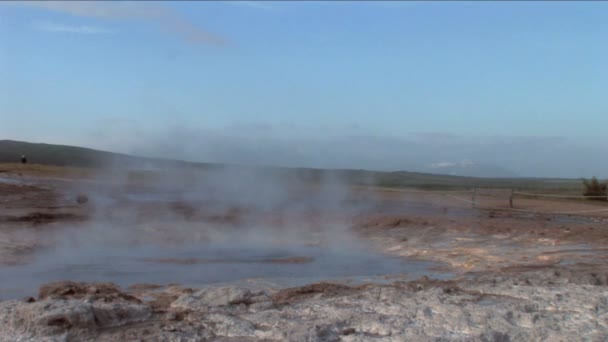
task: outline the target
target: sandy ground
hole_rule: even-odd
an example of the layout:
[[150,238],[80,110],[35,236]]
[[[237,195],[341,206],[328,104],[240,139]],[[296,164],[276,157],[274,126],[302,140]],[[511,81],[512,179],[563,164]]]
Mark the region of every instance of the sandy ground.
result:
[[[18,270],[55,255],[43,252],[73,248],[66,240],[90,250],[94,246],[120,245],[128,249],[149,244],[179,248],[189,243],[243,240],[248,244],[273,242],[269,246],[281,246],[297,240],[301,245],[348,250],[363,240],[366,250],[409,263],[421,262],[429,268],[375,276],[365,273],[366,279],[328,275],[292,287],[271,278],[196,286],[177,281],[156,283],[128,282],[121,287],[102,279],[98,282],[68,282],[73,279],[41,285],[39,292],[0,300],[0,341],[129,340],[190,341],[361,341],[444,340],[467,341],[569,341],[576,340],[605,341],[608,336],[608,215],[602,212],[578,216],[507,211],[508,199],[497,193],[477,194],[478,206],[458,199],[470,199],[470,194],[440,194],[388,189],[350,188],[338,198],[318,196],[319,189],[303,188],[291,189],[289,198],[280,197],[270,205],[254,200],[241,202],[216,195],[193,197],[188,192],[144,187],[110,179],[5,172],[0,174],[0,268]],[[527,199],[516,199],[515,208],[543,212],[589,210],[606,204],[578,201]],[[230,264],[234,261],[227,256],[205,257],[158,255],[139,260],[143,265],[151,263],[179,269],[209,264]],[[238,262],[252,267],[289,265],[294,272],[315,265],[317,256],[294,254],[273,256]],[[87,195],[86,204],[76,201],[79,194]],[[36,281],[21,273],[23,283]],[[130,234],[121,233],[128,226]],[[177,193],[165,199],[166,193]]]

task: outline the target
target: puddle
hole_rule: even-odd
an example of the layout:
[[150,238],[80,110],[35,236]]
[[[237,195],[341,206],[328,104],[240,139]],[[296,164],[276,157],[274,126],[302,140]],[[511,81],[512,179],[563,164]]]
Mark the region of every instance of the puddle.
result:
[[557,261],[557,264],[563,266],[574,265],[583,262],[596,262],[599,260],[604,260],[608,252],[608,248],[592,246],[585,244],[574,244],[570,245],[563,245],[555,247],[547,248],[537,257],[547,260],[553,260]]
[[31,183],[27,183],[20,179],[5,177],[0,177],[0,184],[20,185],[28,185]]
[[193,200],[192,195],[188,196],[181,192],[168,192],[164,192],[154,193],[147,192],[141,193],[134,192],[123,194],[121,197],[129,201],[141,203],[159,203],[174,202],[184,200]]
[[0,299],[17,298],[35,295],[40,284],[60,280],[113,282],[123,287],[138,283],[166,284],[177,283],[187,286],[200,287],[205,285],[255,280],[281,287],[302,285],[318,281],[345,281],[349,282],[372,281],[385,282],[388,276],[405,275],[409,280],[425,275],[436,278],[447,277],[445,273],[430,271],[438,264],[373,253],[366,249],[335,250],[327,248],[304,246],[293,246],[282,248],[249,248],[241,246],[200,245],[172,249],[147,246],[118,249],[100,248],[49,256],[41,255],[33,263],[26,265],[0,267]]
[[553,215],[552,220],[555,222],[565,224],[582,224],[596,222],[598,218],[580,216],[568,215]]

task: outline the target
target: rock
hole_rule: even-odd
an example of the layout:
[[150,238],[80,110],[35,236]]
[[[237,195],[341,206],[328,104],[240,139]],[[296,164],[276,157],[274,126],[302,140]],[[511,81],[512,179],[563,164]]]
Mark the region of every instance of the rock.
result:
[[213,314],[206,317],[212,323],[212,327],[214,331],[217,335],[229,337],[246,337],[251,336],[255,333],[255,328],[254,324],[248,321],[241,318],[222,314]]
[[176,301],[171,304],[171,307],[194,310],[200,310],[205,307],[217,307],[241,304],[245,304],[248,305],[252,303],[252,298],[260,294],[252,293],[249,289],[232,286],[227,287],[212,287],[203,289],[188,295],[180,296]]
[[146,305],[125,302],[121,303],[93,303],[93,311],[98,327],[114,327],[132,323],[135,322],[140,322],[150,318],[152,312],[150,307]]
[[317,295],[328,296],[336,296],[340,294],[347,294],[355,288],[340,284],[326,283],[322,283],[315,283],[299,287],[283,289],[279,291],[272,296],[273,301],[278,304],[283,304],[296,301]]
[[16,307],[14,313],[14,319],[11,326],[16,330],[35,336],[44,336],[60,334],[73,329],[90,329],[96,326],[95,318],[92,305],[76,300],[45,300],[32,303],[24,303]]
[[271,309],[274,305],[273,302],[269,301],[261,301],[253,303],[249,306],[249,310],[253,312],[258,312],[267,310]]
[[[41,286],[38,301],[18,301],[0,302],[0,331],[9,330],[20,336],[29,336],[36,340],[40,337],[63,335],[77,340],[96,331],[101,328],[117,327],[137,322],[145,321],[151,317],[152,311],[148,305],[143,304],[136,298],[121,292],[116,285],[109,283],[93,283],[57,282]],[[4,336],[0,333],[0,340],[5,340]]]
[[124,301],[137,303],[141,303],[141,301],[135,297],[121,291],[118,286],[112,283],[90,283],[66,281],[60,281],[42,285],[39,290],[38,300],[42,300],[51,298],[56,299],[86,299],[91,302],[100,300],[105,302]]

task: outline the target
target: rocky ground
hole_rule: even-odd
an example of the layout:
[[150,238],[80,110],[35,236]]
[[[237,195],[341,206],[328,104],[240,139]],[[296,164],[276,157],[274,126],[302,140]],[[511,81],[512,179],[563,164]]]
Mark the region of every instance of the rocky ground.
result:
[[[49,181],[47,186],[6,182],[0,184],[1,205],[0,220],[0,265],[27,265],[38,250],[44,250],[91,219],[120,224],[127,222],[149,240],[169,241],[173,244],[193,239],[192,228],[210,225],[238,233],[244,222],[279,226],[307,222],[297,228],[321,232],[323,226],[341,222],[349,233],[365,241],[376,251],[405,258],[434,262],[433,274],[445,274],[443,281],[426,277],[394,281],[389,277],[383,282],[350,284],[337,281],[325,281],[295,287],[249,286],[245,283],[204,286],[189,288],[182,284],[134,284],[123,288],[111,283],[84,283],[65,281],[42,285],[37,296],[0,301],[0,341],[384,341],[607,341],[608,334],[608,223],[601,217],[548,216],[475,209],[465,204],[424,195],[373,194],[373,204],[334,208],[330,210],[299,211],[284,215],[271,210],[251,216],[251,208],[231,208],[220,213],[201,210],[205,205],[184,201],[160,204],[153,202],[134,204],[126,200],[99,210],[93,197],[88,203],[76,203],[78,192],[56,191],[63,186]],[[270,263],[308,264],[313,261],[303,255],[284,259],[268,259]],[[183,266],[203,262],[197,259],[149,259],[150,262],[175,263]],[[165,224],[180,221],[180,227],[167,234]],[[204,240],[212,236],[197,230],[198,238]],[[316,234],[309,243],[324,243]]]
[[56,283],[43,286],[37,299],[13,300],[0,303],[0,318],[3,340],[72,341],[289,341],[499,341],[572,341],[577,340],[604,341],[608,335],[608,273],[594,270],[574,272],[556,267],[501,275],[489,274],[461,280],[435,281],[423,278],[413,282],[396,282],[385,285],[364,285],[356,287],[327,283],[319,283],[275,291],[255,290],[239,287],[211,287],[195,290],[176,286],[158,289],[151,286],[141,286],[126,293],[111,284]]

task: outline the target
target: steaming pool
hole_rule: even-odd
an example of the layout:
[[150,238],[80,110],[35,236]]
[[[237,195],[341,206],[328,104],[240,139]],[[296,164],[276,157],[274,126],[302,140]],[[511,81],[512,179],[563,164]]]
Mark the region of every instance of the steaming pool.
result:
[[[197,288],[213,284],[245,284],[249,287],[292,287],[322,281],[340,282],[350,284],[393,281],[397,279],[412,280],[425,275],[435,278],[449,278],[451,274],[439,271],[436,263],[383,254],[368,248],[366,241],[359,241],[350,234],[342,232],[330,238],[332,245],[316,244],[309,235],[314,233],[279,227],[250,227],[246,224],[228,232],[223,228],[210,228],[210,236],[221,236],[220,240],[200,240],[197,234],[207,232],[205,224],[186,220],[173,210],[175,203],[184,203],[196,208],[204,208],[204,215],[225,214],[225,208],[235,203],[251,208],[251,199],[223,198],[224,202],[209,199],[207,192],[195,191],[189,192],[166,189],[125,190],[121,187],[93,188],[92,184],[79,184],[81,190],[90,194],[99,216],[87,223],[67,225],[55,231],[47,229],[54,242],[37,246],[25,263],[13,265],[0,265],[0,299],[6,299],[36,296],[40,285],[55,281],[112,282],[124,288],[136,284],[179,285]],[[296,213],[302,208],[341,210],[347,212],[377,211],[376,206],[340,201],[322,196],[300,199],[287,191],[265,206],[253,206],[256,214],[293,209]],[[179,245],[164,245],[163,237],[171,239],[172,235],[179,235]],[[278,239],[291,230],[300,234],[285,241]],[[412,206],[400,206],[394,209],[403,212]],[[53,180],[53,184],[59,187],[59,180]],[[176,229],[173,233],[164,234],[172,228]],[[146,219],[139,223],[139,214]],[[332,234],[330,228],[322,234]],[[281,244],[268,242],[281,240]],[[41,234],[38,239],[46,240]]]
[[336,281],[352,283],[379,282],[397,278],[414,279],[426,275],[437,278],[444,278],[449,275],[430,271],[437,264],[374,253],[364,248],[343,250],[306,246],[272,247],[252,247],[207,244],[194,246],[174,248],[160,248],[156,246],[142,246],[119,249],[100,248],[58,253],[54,252],[51,257],[41,252],[30,264],[0,267],[0,299],[17,298],[36,295],[39,286],[44,283],[63,280],[113,282],[123,287],[140,283],[147,283],[164,285],[173,284],[196,287],[212,284],[246,283],[250,286],[260,285],[280,287],[297,286],[319,281]]

